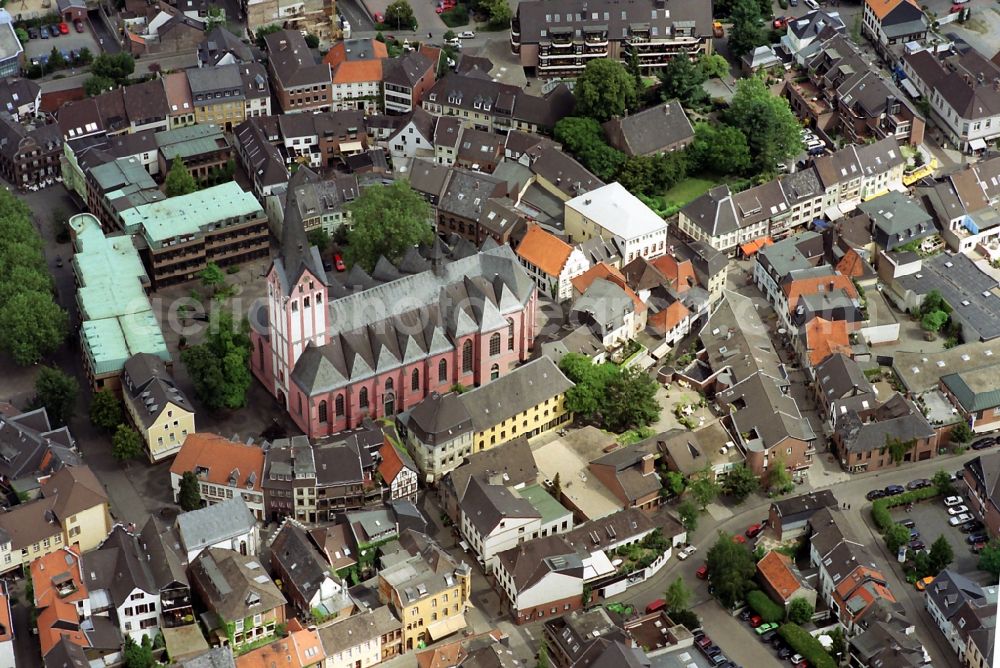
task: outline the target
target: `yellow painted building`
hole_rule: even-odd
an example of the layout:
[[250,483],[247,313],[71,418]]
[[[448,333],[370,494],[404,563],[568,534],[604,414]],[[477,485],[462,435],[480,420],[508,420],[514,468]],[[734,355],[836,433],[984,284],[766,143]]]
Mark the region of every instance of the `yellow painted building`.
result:
[[410,651],[417,648],[421,642],[428,644],[466,628],[465,612],[468,606],[471,593],[471,570],[468,564],[454,559],[427,536],[412,530],[408,530],[399,536],[399,544],[412,556],[379,571],[379,595],[394,611],[402,622],[402,651]]
[[147,448],[147,454],[151,462],[155,463],[177,454],[188,435],[195,433],[195,414],[191,403],[175,384],[164,363],[155,355],[140,353],[130,358],[123,367],[121,382],[123,397],[129,419],[142,436]]
[[65,467],[44,481],[41,487],[41,498],[17,506],[5,513],[0,513],[0,573],[16,569],[65,546],[78,545],[81,553],[97,548],[109,534],[112,524],[107,496],[102,485],[87,466]]

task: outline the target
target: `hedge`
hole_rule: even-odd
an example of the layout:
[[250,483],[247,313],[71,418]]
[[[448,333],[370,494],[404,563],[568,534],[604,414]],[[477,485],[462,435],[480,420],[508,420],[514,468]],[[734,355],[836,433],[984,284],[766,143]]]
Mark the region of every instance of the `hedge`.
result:
[[784,607],[774,602],[762,590],[752,590],[746,594],[746,600],[749,607],[757,614],[761,617],[764,623],[780,622],[784,620],[785,616],[785,611]]
[[883,534],[895,523],[889,512],[889,508],[930,499],[940,495],[936,487],[932,486],[877,500],[872,503],[872,517],[876,525]]
[[800,626],[792,623],[787,623],[779,627],[778,633],[785,640],[795,653],[800,654],[814,668],[837,668],[836,662],[826,651],[818,640]]

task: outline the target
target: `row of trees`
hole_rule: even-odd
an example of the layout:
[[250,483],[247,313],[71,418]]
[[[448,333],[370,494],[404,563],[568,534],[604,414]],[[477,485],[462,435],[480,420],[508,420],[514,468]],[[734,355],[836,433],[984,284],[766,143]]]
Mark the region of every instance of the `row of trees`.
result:
[[55,303],[52,280],[44,258],[42,240],[34,224],[29,208],[8,190],[0,188],[0,350],[10,355],[16,364],[24,366],[34,364],[57,349],[63,342],[68,331],[68,318],[66,312]]
[[104,92],[129,84],[129,79],[134,72],[135,66],[133,57],[126,52],[112,54],[104,53],[95,58],[91,67],[91,75],[84,83],[84,90],[88,96],[96,96]]
[[660,407],[655,398],[656,384],[649,375],[631,368],[624,369],[612,363],[594,364],[590,358],[578,353],[569,353],[559,363],[561,371],[576,385],[566,392],[566,407],[583,420],[601,424],[609,430],[620,433],[632,428],[645,427],[658,418]]
[[689,531],[697,530],[699,515],[721,495],[726,495],[738,504],[760,489],[760,480],[747,466],[740,464],[732,469],[719,484],[707,469],[687,480],[680,472],[667,471],[662,474],[666,490],[676,496],[683,496],[676,509],[682,525]]

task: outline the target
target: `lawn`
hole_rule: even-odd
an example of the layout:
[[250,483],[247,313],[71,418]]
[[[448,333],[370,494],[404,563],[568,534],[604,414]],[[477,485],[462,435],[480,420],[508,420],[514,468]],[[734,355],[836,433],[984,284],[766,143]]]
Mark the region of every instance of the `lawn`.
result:
[[676,184],[662,195],[663,200],[670,206],[682,207],[700,196],[713,187],[719,184],[718,180],[696,176],[692,176],[684,179]]

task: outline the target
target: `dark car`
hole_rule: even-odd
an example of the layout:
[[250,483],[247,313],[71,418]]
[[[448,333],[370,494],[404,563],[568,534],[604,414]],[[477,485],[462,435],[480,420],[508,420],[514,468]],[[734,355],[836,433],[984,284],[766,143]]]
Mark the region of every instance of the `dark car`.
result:
[[49,26],[49,30],[50,34],[53,38],[61,35],[60,26],[58,23],[53,25]]
[[971,448],[974,450],[981,450],[989,448],[994,446],[998,443],[996,437],[986,437],[977,440],[972,443]]
[[887,485],[884,490],[886,496],[894,496],[905,492],[905,488],[900,485]]
[[977,533],[986,527],[981,520],[972,520],[967,522],[959,527],[963,533]]
[[39,33],[38,29],[34,27],[29,27],[28,30],[29,39],[38,39],[39,37]]
[[705,633],[703,629],[700,628],[693,631],[692,630],[692,634],[696,641],[700,640],[700,639],[705,637]]
[[922,550],[926,547],[923,541],[919,540],[920,539],[911,540],[908,544],[908,547],[913,550]]
[[908,490],[914,490],[928,487],[932,485],[932,481],[927,479],[917,479],[909,482],[906,486]]
[[722,652],[721,648],[716,645],[710,645],[704,649],[705,654],[709,656],[715,656],[721,654]]
[[988,541],[988,536],[984,533],[974,533],[966,538],[966,542],[971,545],[982,542]]
[[760,637],[761,641],[767,643],[771,642],[777,635],[777,630],[772,630],[767,632]]
[[753,613],[749,608],[745,608],[740,614],[740,619],[745,622],[749,621]]
[[786,647],[782,647],[778,649],[777,655],[780,660],[786,660],[791,657],[793,652],[790,648]]
[[900,525],[912,529],[916,526],[914,520],[906,518],[908,519],[901,520],[897,522]]
[[884,491],[879,489],[869,491],[866,495],[866,500],[873,501],[882,498],[886,495]]
[[41,39],[48,39],[50,35],[49,34],[49,30],[47,26],[42,26],[39,28],[39,32]]
[[920,532],[916,529],[911,527],[910,532],[910,536],[911,540],[915,539],[920,537]]

